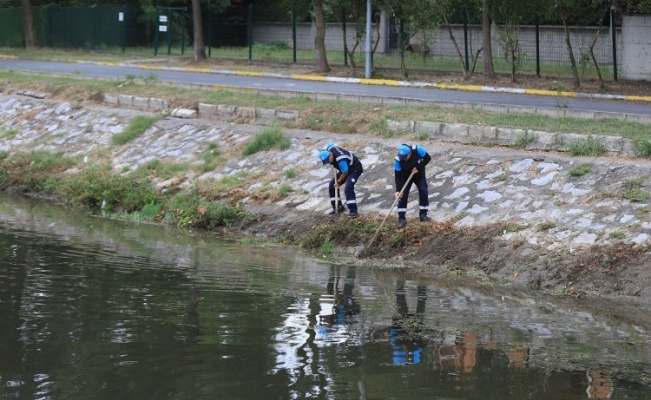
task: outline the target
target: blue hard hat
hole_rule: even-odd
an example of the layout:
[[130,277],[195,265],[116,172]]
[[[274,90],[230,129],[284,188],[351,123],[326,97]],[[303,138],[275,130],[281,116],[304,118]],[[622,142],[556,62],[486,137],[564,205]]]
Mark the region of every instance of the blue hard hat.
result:
[[325,166],[326,163],[328,163],[329,159],[330,152],[326,150],[321,150],[319,153],[319,158]]
[[331,142],[330,142],[326,145],[325,149],[329,151],[331,148],[335,146],[335,144]]
[[411,148],[409,146],[405,145],[400,145],[398,148],[398,156],[400,160],[404,160],[411,152]]

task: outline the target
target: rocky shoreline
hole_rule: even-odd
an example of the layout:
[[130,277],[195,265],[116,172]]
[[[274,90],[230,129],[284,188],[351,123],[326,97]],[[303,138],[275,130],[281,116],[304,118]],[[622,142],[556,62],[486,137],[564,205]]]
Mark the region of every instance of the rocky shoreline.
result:
[[[300,244],[315,228],[332,227],[335,233],[350,223],[358,224],[359,232],[364,232],[363,224],[383,219],[393,202],[392,161],[397,144],[405,142],[422,144],[434,158],[428,168],[432,224],[420,224],[415,217],[418,201],[414,192],[410,197],[407,230],[396,231],[394,215],[387,220],[388,231],[382,235],[368,262],[383,265],[410,265],[416,272],[449,271],[492,277],[508,283],[565,294],[618,296],[644,302],[651,300],[651,274],[646,267],[650,261],[651,221],[650,181],[651,163],[645,159],[604,157],[572,157],[558,152],[453,143],[431,134],[428,138],[410,133],[389,139],[359,135],[289,129],[281,129],[291,140],[291,148],[242,156],[241,147],[267,126],[215,113],[209,118],[189,118],[168,114],[135,140],[119,146],[110,143],[112,136],[123,131],[136,115],[151,113],[98,103],[79,106],[21,95],[0,95],[0,151],[7,152],[42,150],[83,157],[85,164],[110,161],[116,174],[135,169],[153,160],[197,166],[210,143],[219,143],[225,162],[207,173],[193,168],[170,179],[156,182],[158,190],[191,190],[196,183],[235,177],[242,182],[222,196],[224,200],[257,214],[256,220],[238,228],[245,233]],[[362,160],[365,170],[356,187],[361,217],[353,222],[330,218],[326,185],[333,172],[319,163],[316,152],[331,140],[350,149]],[[350,256],[375,233],[373,229],[364,236],[338,236],[339,253]],[[266,195],[284,185],[292,189],[282,196]]]

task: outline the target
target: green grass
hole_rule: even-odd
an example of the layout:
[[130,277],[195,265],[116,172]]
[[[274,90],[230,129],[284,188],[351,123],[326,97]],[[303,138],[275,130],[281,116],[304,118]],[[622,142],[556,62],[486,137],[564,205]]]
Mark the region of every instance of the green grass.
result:
[[122,145],[127,143],[133,140],[141,135],[148,129],[156,123],[160,119],[159,117],[137,116],[131,120],[129,125],[123,132],[116,134],[112,137],[112,143],[118,145]]
[[283,174],[285,178],[290,179],[296,178],[297,174],[296,170],[292,168],[289,168],[285,170]]
[[605,145],[590,135],[587,138],[583,139],[576,140],[568,144],[567,148],[567,152],[571,155],[576,156],[601,156],[607,152]]
[[591,172],[594,165],[590,164],[584,164],[573,168],[568,171],[568,175],[574,177],[582,176]]
[[252,140],[245,145],[242,151],[242,155],[251,155],[258,152],[269,150],[273,148],[277,148],[281,150],[285,150],[289,148],[291,144],[290,138],[284,134],[280,128],[276,127],[268,128],[261,133],[257,134]]

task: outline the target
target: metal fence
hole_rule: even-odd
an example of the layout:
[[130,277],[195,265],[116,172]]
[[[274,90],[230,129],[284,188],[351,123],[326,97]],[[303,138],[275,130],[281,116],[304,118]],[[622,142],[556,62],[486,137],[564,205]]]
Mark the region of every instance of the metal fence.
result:
[[[39,45],[53,48],[72,49],[86,49],[101,53],[119,53],[136,56],[179,55],[192,55],[193,33],[190,7],[157,7],[146,12],[141,7],[129,6],[99,5],[89,7],[49,5],[34,7],[35,26]],[[231,6],[225,10],[204,9],[202,20],[207,56],[214,59],[313,65],[315,26],[310,20],[310,9],[273,6],[264,7],[251,5]],[[415,36],[410,40],[414,47],[428,50],[407,52],[405,59],[407,69],[425,74],[429,71],[460,71],[462,62],[472,67],[472,59],[482,44],[481,26],[453,26],[453,33],[464,59],[460,60],[446,29]],[[514,35],[519,51],[519,74],[537,74],[554,77],[570,77],[571,71],[563,28],[557,26],[535,27],[519,27]],[[362,66],[365,60],[363,29],[354,23],[329,22],[326,31],[326,49],[329,63],[334,66]],[[395,27],[388,18],[373,24],[372,43],[377,46],[373,58],[374,67],[381,69],[399,69],[401,63],[394,36]],[[596,78],[596,72],[590,61],[587,51],[596,34],[595,27],[572,27],[570,36],[582,79]],[[22,8],[5,8],[0,11],[0,47],[20,47],[24,46]],[[600,34],[594,51],[606,80],[614,78],[615,33],[606,28]],[[493,31],[493,59],[497,73],[510,73],[509,51],[498,28]],[[475,66],[475,73],[483,72],[483,58],[479,57]],[[349,49],[349,53],[344,53],[344,45]]]

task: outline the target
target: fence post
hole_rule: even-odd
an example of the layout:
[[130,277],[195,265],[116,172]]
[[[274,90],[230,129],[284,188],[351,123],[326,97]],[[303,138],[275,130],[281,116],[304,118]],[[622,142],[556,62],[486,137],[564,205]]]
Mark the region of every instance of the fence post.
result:
[[347,42],[347,38],[346,27],[347,23],[345,7],[342,7],[342,16],[341,14],[342,20],[343,39],[344,59],[344,66],[348,66]]
[[213,18],[213,14],[214,10],[210,9],[210,11],[208,15],[208,27],[207,31],[208,41],[208,58],[211,58],[212,40],[212,32],[213,32],[212,28]]
[[291,13],[292,25],[292,30],[293,52],[293,63],[296,64],[297,62],[297,43],[296,22],[296,15],[295,2],[292,2],[292,9]]
[[613,79],[615,82],[618,80],[617,67],[617,63],[616,40],[616,35],[615,12],[615,7],[616,6],[612,5],[610,11],[610,22],[611,30],[612,46],[613,68]]
[[467,9],[464,5],[463,30],[464,28],[464,43],[465,61],[465,65],[466,71],[469,71],[469,62],[468,35],[468,26]]
[[126,7],[122,7],[122,13],[120,21],[122,26],[121,33],[121,39],[122,51],[123,55],[125,53],[126,45]]
[[[185,43],[185,37],[186,27],[185,27],[187,11],[187,7],[183,7],[181,13],[181,24],[182,28],[181,35],[181,53],[182,57],[184,55]],[[201,7],[200,4],[199,7]]]
[[536,57],[536,76],[540,78],[540,43],[539,24],[538,20],[536,17],[535,28],[535,35]]
[[247,29],[248,59],[250,65],[252,61],[252,30],[253,8],[253,3],[250,3],[248,8]]
[[154,35],[154,56],[156,56],[158,52],[159,38],[159,19],[160,15],[159,12],[159,8],[160,7],[156,6],[156,15],[155,20],[153,25],[155,30]]

